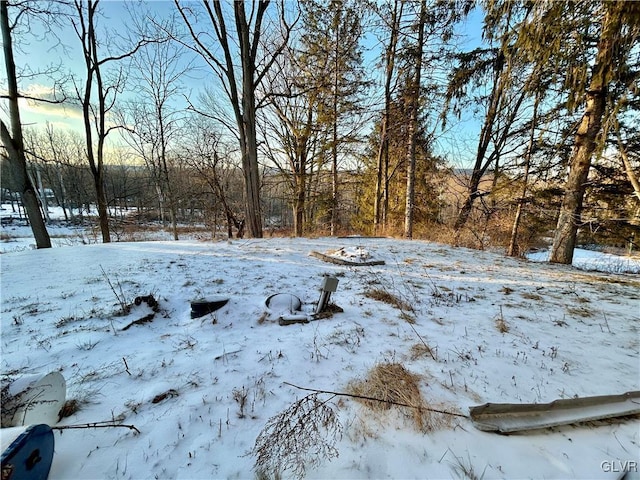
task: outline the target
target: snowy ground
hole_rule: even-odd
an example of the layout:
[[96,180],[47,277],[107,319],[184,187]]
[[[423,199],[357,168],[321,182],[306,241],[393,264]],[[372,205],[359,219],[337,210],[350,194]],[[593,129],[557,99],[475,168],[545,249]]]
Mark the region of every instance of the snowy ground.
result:
[[[508,258],[495,254],[416,241],[359,238],[271,239],[262,240],[151,242],[73,245],[44,250],[15,248],[1,255],[2,373],[15,376],[59,370],[67,378],[67,398],[78,400],[81,409],[60,422],[60,426],[112,420],[137,427],[139,434],[124,428],[57,431],[51,479],[136,478],[255,478],[253,444],[268,420],[310,393],[289,385],[344,392],[350,382],[361,380],[379,363],[399,363],[420,378],[420,391],[427,405],[465,415],[469,407],[487,402],[547,402],[559,398],[622,393],[640,389],[640,280],[636,275],[581,271],[568,267]],[[621,466],[640,461],[640,434],[636,418],[503,436],[477,431],[468,418],[450,417],[433,431],[419,431],[407,413],[398,407],[378,413],[348,397],[334,397],[328,405],[337,414],[342,432],[336,443],[338,458],[316,459],[310,444],[307,461],[320,460],[317,468],[307,469],[306,478],[619,478]],[[340,284],[331,299],[345,311],[312,323],[283,326],[265,316],[265,298],[275,293],[290,293],[311,304],[318,300],[320,283],[325,274],[336,275]],[[119,297],[129,304],[137,296],[152,294],[162,308],[152,322],[121,329],[150,312],[143,304],[121,317]],[[216,313],[191,319],[190,301],[213,296],[229,297],[229,303]],[[384,265],[354,267],[331,264],[308,254],[313,251],[361,261],[384,260]],[[366,292],[383,291],[411,306],[412,311],[373,299]],[[434,354],[420,353],[421,338]]]
[[[574,250],[573,266],[582,270],[608,272],[611,273],[631,273],[640,274],[640,258],[637,256],[620,256],[593,250],[581,249],[579,248]],[[533,253],[527,255],[527,258],[532,261],[539,261],[544,262],[548,261],[549,251],[542,251]]]

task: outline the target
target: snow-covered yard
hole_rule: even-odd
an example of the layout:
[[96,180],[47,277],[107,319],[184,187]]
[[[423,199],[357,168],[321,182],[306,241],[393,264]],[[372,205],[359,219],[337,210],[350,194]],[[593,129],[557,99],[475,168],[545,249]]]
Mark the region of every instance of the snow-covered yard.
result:
[[[256,440],[268,421],[311,393],[293,386],[345,393],[354,382],[362,382],[376,365],[399,364],[416,376],[425,405],[464,416],[434,415],[420,430],[411,411],[398,407],[376,411],[348,396],[318,395],[337,419],[336,430],[301,454],[309,478],[619,478],[621,466],[640,460],[640,436],[637,419],[619,419],[504,436],[478,431],[466,416],[470,406],[491,402],[546,402],[561,398],[622,393],[640,389],[640,280],[636,275],[581,271],[568,267],[508,258],[501,255],[422,242],[351,237],[342,238],[153,242],[71,245],[46,250],[18,249],[1,255],[2,374],[14,376],[59,371],[67,378],[67,398],[78,401],[79,410],[58,424],[67,425],[107,421],[136,426],[140,433],[123,428],[65,430],[55,434],[55,452],[50,478],[254,478],[256,456],[251,454]],[[265,315],[265,299],[275,293],[290,293],[311,304],[317,301],[324,274],[340,279],[331,300],[345,311],[330,318],[284,327]],[[152,322],[124,327],[150,313],[145,303],[120,316],[121,304],[151,293],[161,307]],[[190,301],[210,297],[229,297],[229,301],[220,311],[191,319]],[[349,259],[384,261],[384,265],[350,266],[331,264],[309,254],[313,251]],[[334,440],[338,458],[314,457],[322,442]],[[320,428],[312,417],[304,428]],[[273,437],[273,451],[285,439]]]

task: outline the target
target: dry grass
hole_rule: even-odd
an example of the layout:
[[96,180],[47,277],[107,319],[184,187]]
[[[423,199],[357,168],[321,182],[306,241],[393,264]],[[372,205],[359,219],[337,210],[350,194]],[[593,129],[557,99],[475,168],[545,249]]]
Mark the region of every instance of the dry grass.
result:
[[500,333],[508,333],[509,331],[509,327],[505,320],[501,317],[495,320],[496,327]]
[[526,299],[530,300],[541,301],[543,297],[540,295],[535,293],[525,292],[520,294],[522,295],[521,296]]
[[6,242],[13,241],[14,237],[8,233],[4,231],[1,231],[0,234],[0,242]]
[[422,343],[417,343],[412,346],[410,350],[410,355],[412,360],[416,360],[424,357],[437,358],[437,352],[435,351],[429,346]]
[[68,399],[64,404],[59,413],[60,419],[64,418],[69,417],[74,414],[81,410],[81,404],[78,400],[74,399]]
[[440,425],[434,413],[427,410],[428,406],[425,402],[419,390],[419,376],[408,371],[401,363],[381,363],[372,368],[364,380],[351,383],[348,387],[348,393],[352,395],[378,399],[379,401],[355,398],[372,410],[378,412],[388,410],[394,405],[409,407],[405,409],[407,416],[412,419],[417,429],[421,431],[431,430]]
[[588,308],[582,307],[577,307],[567,306],[566,310],[568,314],[574,317],[583,318],[590,318],[594,317],[596,312]]
[[510,329],[510,328],[505,319],[504,318],[502,306],[500,306],[500,314],[496,317],[495,322],[496,327],[500,333],[508,333]]
[[369,298],[394,306],[403,311],[407,311],[412,312],[413,310],[412,306],[397,296],[384,289],[378,288],[368,290],[363,294],[368,298]]

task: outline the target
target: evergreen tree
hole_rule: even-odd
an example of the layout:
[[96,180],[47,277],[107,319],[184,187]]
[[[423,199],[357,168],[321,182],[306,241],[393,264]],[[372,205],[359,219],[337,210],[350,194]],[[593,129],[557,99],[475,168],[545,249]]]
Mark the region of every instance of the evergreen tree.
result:
[[[628,58],[632,53],[640,36],[640,5],[634,2],[614,1],[604,1],[590,5],[593,10],[585,12],[589,20],[598,19],[597,44],[594,54],[589,56],[588,61],[578,67],[578,74],[571,79],[577,80],[577,88],[571,90],[570,99],[583,106],[583,114],[576,132],[563,201],[553,241],[550,257],[551,262],[568,264],[572,262],[578,228],[581,222],[581,214],[586,187],[593,156],[604,143],[603,127],[607,122],[608,107],[618,102],[613,93],[621,91],[611,86],[617,82],[628,80],[627,75]],[[564,15],[564,11],[553,8],[542,12],[556,14],[550,17],[560,20]]]
[[[388,229],[397,233],[404,232],[406,209],[409,144],[407,140],[410,129],[410,117],[404,89],[400,89],[393,99],[388,110],[389,127],[386,134],[386,138],[389,174],[387,180],[389,196],[386,214]],[[417,120],[418,129],[415,135],[414,206],[413,217],[413,227],[419,230],[428,225],[440,222],[440,213],[443,206],[442,197],[446,177],[448,173],[443,159],[432,154],[432,137],[425,127],[429,124],[424,110]],[[381,138],[380,133],[382,118],[375,125],[369,139],[369,144],[363,160],[363,184],[369,188],[363,188],[358,203],[364,219],[373,216],[374,201],[376,194],[375,186],[378,169],[377,160]]]
[[[518,6],[520,15],[509,31],[518,33],[509,50],[521,62],[531,65],[532,71],[547,71],[567,109],[568,118],[572,119],[575,112],[583,110],[573,134],[572,148],[568,160],[569,173],[564,184],[564,194],[553,242],[550,260],[557,263],[571,263],[582,212],[588,177],[593,160],[604,148],[608,125],[616,114],[620,100],[627,95],[636,96],[633,86],[639,73],[629,68],[629,61],[637,52],[637,43],[640,32],[640,5],[634,2],[614,1],[586,2],[556,2],[534,1]],[[492,0],[486,2],[487,18],[495,23],[506,11],[512,11],[513,2]]]
[[339,166],[340,160],[353,154],[353,145],[360,140],[359,135],[362,119],[362,100],[368,83],[365,79],[361,41],[363,33],[362,21],[363,7],[357,0],[332,0],[328,3],[320,0],[303,0],[301,4],[304,22],[302,38],[300,44],[301,52],[300,63],[308,66],[309,72],[315,79],[309,87],[316,89],[318,115],[316,128],[327,133],[319,148],[330,162],[331,180],[330,222],[332,235],[336,234],[340,227],[339,202],[340,189]]

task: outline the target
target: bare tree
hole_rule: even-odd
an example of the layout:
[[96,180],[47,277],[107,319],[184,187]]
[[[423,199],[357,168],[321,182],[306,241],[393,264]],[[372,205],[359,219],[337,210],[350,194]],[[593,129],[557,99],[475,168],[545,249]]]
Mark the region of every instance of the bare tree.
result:
[[0,2],[0,30],[2,31],[3,47],[8,85],[8,92],[10,123],[11,132],[4,121],[0,121],[0,136],[6,151],[6,158],[10,166],[14,184],[20,195],[38,248],[51,248],[51,242],[40,208],[34,186],[28,176],[21,119],[18,103],[19,94],[17,82],[16,67],[13,54],[12,31],[16,24],[10,25],[8,11],[8,2],[4,0]]
[[[214,32],[214,36],[197,29],[197,16],[191,7],[174,0],[194,43],[187,46],[202,56],[220,80],[232,108],[236,124],[243,169],[245,193],[245,210],[249,236],[259,238],[263,236],[260,199],[260,183],[258,159],[258,143],[256,127],[256,112],[260,102],[256,95],[257,88],[287,43],[294,23],[288,23],[286,16],[285,2],[281,1],[278,5],[280,23],[283,31],[279,41],[271,40],[271,45],[263,45],[263,37],[268,26],[266,13],[271,1],[265,0],[248,2],[232,1],[234,26],[228,27],[222,1],[201,0],[206,20]],[[215,38],[217,45],[210,43],[211,38]],[[217,51],[218,45],[221,49],[221,58]],[[246,9],[250,7],[248,16]]]
[[507,251],[507,255],[512,256],[517,256],[521,253],[518,244],[518,232],[525,202],[527,197],[529,186],[529,180],[531,168],[533,152],[535,145],[535,137],[538,120],[538,110],[541,99],[541,95],[538,91],[535,98],[528,142],[524,156],[523,176],[522,181],[522,190],[518,202],[512,226],[510,241]]
[[[150,45],[140,51],[132,60],[135,72],[134,77],[138,94],[135,100],[128,101],[122,114],[127,118],[121,123],[131,125],[125,129],[129,134],[124,136],[127,142],[144,161],[150,171],[158,196],[161,218],[165,219],[164,213],[167,206],[174,239],[178,241],[177,216],[177,199],[170,177],[169,152],[172,143],[181,130],[184,110],[175,105],[176,98],[181,96],[181,81],[191,68],[191,64],[182,62],[184,50],[176,42],[158,42]],[[159,36],[161,30],[173,31],[173,24],[158,25],[159,29],[155,36]],[[143,37],[146,26],[139,22],[139,29]]]
[[276,93],[271,100],[268,111],[275,114],[265,113],[261,122],[265,130],[263,134],[267,140],[264,147],[268,157],[283,177],[290,195],[290,202],[292,209],[295,236],[303,236],[307,221],[306,206],[309,192],[308,185],[312,176],[311,163],[314,159],[319,132],[317,128],[318,102],[317,91],[305,81],[314,79],[305,70],[305,65],[297,62],[293,49],[287,49],[278,71],[269,76],[269,85],[272,92]]
[[[105,44],[97,37],[96,26],[100,0],[73,0],[76,14],[72,19],[72,24],[76,34],[81,43],[85,64],[86,79],[83,86],[76,85],[76,92],[82,106],[86,145],[86,153],[94,183],[102,240],[106,243],[111,241],[109,226],[108,204],[106,195],[104,174],[104,150],[107,137],[118,126],[108,126],[107,117],[115,104],[118,93],[122,90],[125,79],[124,69],[121,65],[117,67],[115,77],[110,80],[105,78],[103,68],[110,64],[115,63],[132,56],[142,47],[151,41],[147,39],[141,39],[131,48],[118,55],[106,56],[102,57],[98,49]],[[94,92],[97,97],[97,104],[93,100]]]
[[[69,219],[64,182],[61,167],[63,162],[61,159],[61,142],[54,140],[55,134],[51,125],[48,122],[44,131],[36,129],[27,129],[24,133],[24,141],[27,158],[36,171],[37,182],[41,184],[44,176],[44,181],[51,190],[58,205],[62,208],[65,220]],[[42,199],[45,195],[41,194],[41,198],[46,208],[46,200]]]
[[222,141],[222,137],[209,122],[196,120],[192,123],[193,127],[188,134],[189,140],[183,148],[186,163],[197,173],[197,177],[202,179],[215,199],[215,205],[208,205],[213,209],[222,211],[226,223],[228,239],[234,237],[233,229],[236,228],[236,236],[241,239],[244,235],[245,221],[242,207],[238,197],[240,193],[240,167],[230,160],[231,156],[228,146]]

